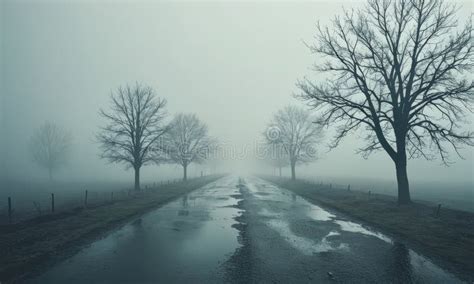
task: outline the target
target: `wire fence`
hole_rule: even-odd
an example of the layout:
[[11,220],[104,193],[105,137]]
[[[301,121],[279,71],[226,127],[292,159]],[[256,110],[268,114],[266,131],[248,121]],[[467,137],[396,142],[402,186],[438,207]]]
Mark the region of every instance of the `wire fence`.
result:
[[[388,190],[387,189],[381,190],[379,185],[362,185],[359,183],[347,183],[327,181],[320,179],[302,178],[297,178],[297,181],[319,189],[333,189],[337,191],[342,191],[342,190],[350,192],[358,193],[377,194],[387,194]],[[281,181],[286,181],[290,180],[290,177],[282,176],[277,176],[273,175],[271,176],[267,176],[273,179],[278,179]]]
[[[142,183],[140,192],[136,193],[132,188],[124,188],[117,190],[92,190],[85,188],[81,190],[64,191],[55,189],[49,192],[45,191],[33,194],[33,196],[22,194],[11,194],[7,196],[2,196],[0,200],[0,225],[14,224],[36,218],[67,212],[71,212],[85,208],[91,208],[104,205],[135,198],[139,195],[145,195],[152,192],[156,192],[168,185],[183,182],[182,179],[170,179],[162,181],[149,183]],[[199,176],[194,178],[189,178],[186,182],[200,178]]]
[[[357,181],[350,183],[334,182],[329,179],[322,179],[302,177],[296,179],[296,182],[303,183],[309,189],[321,191],[321,193],[328,192],[331,196],[343,199],[350,197],[354,197],[363,200],[382,200],[396,202],[397,198],[397,190],[396,185],[390,184],[386,182],[373,182],[373,183]],[[428,190],[422,191],[414,186],[415,190],[411,187],[412,200],[434,208],[435,216],[439,214],[441,208],[446,208],[471,212],[474,212],[473,193],[468,191],[463,195],[452,197],[452,192],[448,191],[442,195],[431,194]],[[290,181],[290,177],[286,176],[266,175],[268,178],[282,182]]]

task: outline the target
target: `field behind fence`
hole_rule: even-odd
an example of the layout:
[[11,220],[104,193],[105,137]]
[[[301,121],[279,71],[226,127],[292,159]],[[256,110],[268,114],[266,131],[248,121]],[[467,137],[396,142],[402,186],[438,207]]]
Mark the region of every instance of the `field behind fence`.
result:
[[[5,185],[0,193],[0,225],[12,224],[42,216],[46,216],[55,213],[59,213],[77,210],[86,207],[93,207],[129,199],[136,197],[132,187],[129,183],[123,183],[113,182],[69,183],[39,184],[24,182],[11,182]],[[168,179],[160,181],[141,184],[141,194],[146,194],[150,192],[159,190],[160,186],[181,182],[181,179]]]
[[[471,184],[457,183],[459,184],[449,183],[421,182],[410,182],[410,192],[413,200],[420,202],[429,203],[434,206],[442,205],[443,207],[465,211],[474,212],[474,189]],[[385,196],[397,197],[397,187],[396,182],[392,182],[384,180],[372,179],[337,178],[323,177],[312,177],[307,175],[296,178],[311,185],[316,185],[330,188],[348,190],[355,192],[374,195],[375,194],[379,195],[379,199]],[[283,179],[289,179],[289,176],[284,176]]]

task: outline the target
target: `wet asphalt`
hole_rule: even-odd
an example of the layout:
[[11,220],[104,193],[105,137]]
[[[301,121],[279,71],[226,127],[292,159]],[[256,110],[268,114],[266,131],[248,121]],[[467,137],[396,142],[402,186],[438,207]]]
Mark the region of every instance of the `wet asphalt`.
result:
[[249,177],[240,180],[238,176],[227,176],[140,217],[86,247],[75,255],[51,268],[35,279],[31,279],[30,283],[460,283],[460,280],[395,239],[353,221],[334,212],[323,209],[284,189],[279,188],[259,178]]

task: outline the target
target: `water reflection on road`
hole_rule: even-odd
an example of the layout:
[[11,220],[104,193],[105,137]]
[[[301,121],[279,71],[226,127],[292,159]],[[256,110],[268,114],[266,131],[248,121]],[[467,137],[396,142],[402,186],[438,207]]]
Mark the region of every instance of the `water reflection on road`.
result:
[[114,232],[105,238],[94,243],[68,260],[54,267],[32,282],[37,283],[169,283],[218,282],[222,281],[221,265],[235,250],[238,245],[237,238],[238,231],[230,226],[236,222],[232,219],[239,214],[239,210],[233,207],[238,203],[236,186],[238,177],[226,177],[193,192],[152,212],[147,214]]
[[[264,276],[260,278],[268,281],[278,281],[289,282],[314,280],[319,281],[400,283],[457,283],[461,280],[437,266],[425,257],[408,248],[403,244],[379,232],[331,212],[311,203],[289,191],[280,188],[258,178],[246,178],[246,184],[247,192],[243,195],[247,203],[246,210],[249,217],[249,227],[258,238],[253,238],[253,253],[260,254],[260,259],[266,260],[259,263],[259,270],[262,275],[274,275],[272,280]],[[283,256],[287,259],[291,259],[298,266],[274,260]]]
[[257,178],[245,178],[244,185],[237,189],[238,177],[229,176],[212,183],[137,219],[96,242],[69,259],[55,266],[32,282],[37,283],[220,283],[224,282],[285,283],[459,283],[459,279],[439,267],[424,257],[391,237],[313,204],[290,192]]

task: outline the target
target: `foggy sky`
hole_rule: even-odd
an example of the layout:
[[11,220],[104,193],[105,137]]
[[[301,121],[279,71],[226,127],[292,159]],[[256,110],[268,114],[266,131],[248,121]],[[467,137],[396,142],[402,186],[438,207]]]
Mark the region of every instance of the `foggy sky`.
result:
[[[45,121],[52,121],[69,130],[73,136],[73,156],[68,166],[60,172],[60,176],[78,179],[132,179],[132,172],[124,174],[124,166],[108,164],[98,158],[98,146],[93,137],[102,123],[98,113],[99,108],[109,107],[109,94],[121,85],[139,82],[152,86],[159,96],[168,99],[169,118],[177,112],[193,112],[209,125],[210,134],[218,138],[226,147],[238,152],[248,151],[247,158],[235,161],[227,161],[225,169],[239,171],[261,170],[253,160],[251,148],[259,140],[272,114],[287,104],[302,105],[291,95],[296,92],[295,82],[299,78],[317,76],[310,69],[315,60],[302,41],[312,43],[317,21],[325,23],[336,14],[342,13],[342,6],[348,7],[360,5],[360,1],[272,2],[166,2],[34,1],[1,1],[1,96],[1,113],[4,172],[9,176],[25,176],[38,177],[44,174],[31,161],[27,147],[29,138],[35,129]],[[338,149],[328,153],[326,145],[321,145],[321,159],[309,166],[302,167],[299,174],[322,176],[374,177],[394,180],[395,173],[393,163],[383,151],[365,160],[354,152],[364,142],[355,135],[345,140]],[[431,180],[472,182],[474,163],[472,148],[464,151],[466,161],[452,156],[456,164],[449,167],[442,166],[440,161],[409,160],[409,175],[411,180]],[[181,174],[180,167],[150,166],[144,170],[143,177],[148,180],[161,175]],[[472,9],[470,2],[463,2],[462,19],[466,19]]]

